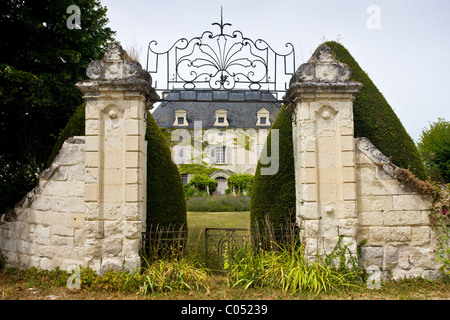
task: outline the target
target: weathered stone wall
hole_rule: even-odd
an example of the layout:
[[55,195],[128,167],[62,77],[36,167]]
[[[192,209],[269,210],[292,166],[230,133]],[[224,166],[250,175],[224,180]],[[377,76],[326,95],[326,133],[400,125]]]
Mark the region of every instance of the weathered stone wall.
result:
[[84,265],[85,259],[84,240],[84,175],[85,169],[84,162],[85,142],[84,137],[73,137],[66,141],[51,166],[42,173],[39,184],[21,200],[11,212],[1,215],[0,226],[0,252],[5,255],[9,266],[14,266],[23,268],[36,267],[43,269],[52,269],[58,266],[64,270],[71,265]]
[[356,157],[358,221],[357,243],[367,239],[367,244],[362,247],[362,255],[361,260],[364,267],[377,266],[383,273],[385,277],[399,278],[419,276],[429,278],[437,277],[439,273],[435,255],[433,251],[436,241],[429,217],[432,208],[432,204],[430,199],[402,185],[395,177],[393,169],[394,165],[365,138],[355,139],[356,145]]

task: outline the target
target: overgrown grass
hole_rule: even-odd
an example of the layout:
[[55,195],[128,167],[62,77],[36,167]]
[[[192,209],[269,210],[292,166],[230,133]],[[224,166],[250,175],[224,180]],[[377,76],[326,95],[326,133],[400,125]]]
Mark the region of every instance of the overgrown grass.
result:
[[[183,291],[187,290],[208,291],[213,281],[213,278],[210,272],[192,259],[185,257],[178,260],[158,260],[136,271],[110,270],[101,275],[96,274],[94,270],[90,268],[80,268],[80,282],[81,290],[86,290],[112,292],[117,292],[138,293],[144,295],[152,294],[160,292]],[[5,274],[9,277],[11,282],[24,282],[27,288],[33,288],[48,289],[52,287],[65,287],[69,278],[71,275],[67,272],[58,268],[51,270],[45,270],[39,269],[33,268],[22,270],[15,268],[9,268],[5,269]]]
[[216,196],[194,197],[191,198],[186,201],[187,211],[204,212],[236,212],[249,211],[250,201],[250,197],[244,196],[237,196],[227,195],[225,196]]
[[279,245],[277,250],[256,250],[248,245],[238,249],[226,257],[225,267],[228,271],[228,280],[231,287],[241,286],[245,289],[256,287],[263,289],[278,289],[294,294],[302,292],[312,292],[316,294],[342,289],[346,287],[362,285],[364,280],[364,272],[359,266],[357,257],[345,258],[348,253],[347,247],[342,245],[340,240],[331,254],[322,259],[318,256],[316,262],[307,258],[304,249],[304,245]]

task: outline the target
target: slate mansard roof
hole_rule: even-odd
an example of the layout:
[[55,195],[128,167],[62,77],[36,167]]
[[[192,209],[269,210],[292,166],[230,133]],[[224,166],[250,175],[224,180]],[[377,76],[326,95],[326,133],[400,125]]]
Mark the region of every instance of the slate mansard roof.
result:
[[227,111],[228,128],[263,128],[263,126],[257,126],[257,113],[260,109],[264,108],[270,112],[269,118],[271,125],[275,120],[279,111],[279,105],[276,100],[275,96],[268,92],[248,91],[222,91],[200,90],[172,90],[165,96],[165,100],[172,101],[164,106],[158,106],[152,114],[154,118],[160,127],[168,128],[172,128],[175,120],[175,111],[181,109],[186,111],[188,126],[180,127],[176,128],[194,129],[194,121],[202,121],[202,128],[213,128],[216,118],[215,112],[221,108]]

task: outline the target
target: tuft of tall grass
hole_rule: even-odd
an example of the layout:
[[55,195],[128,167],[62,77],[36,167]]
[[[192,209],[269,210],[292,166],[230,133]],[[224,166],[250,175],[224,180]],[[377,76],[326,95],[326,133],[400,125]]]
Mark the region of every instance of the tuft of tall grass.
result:
[[278,246],[278,250],[254,250],[251,246],[247,245],[233,252],[233,256],[227,260],[225,266],[228,272],[228,279],[229,285],[233,287],[241,286],[245,289],[252,287],[268,288],[273,289],[280,289],[286,292],[296,293],[306,291],[313,292],[317,294],[321,292],[327,292],[357,285],[360,279],[359,275],[359,269],[345,268],[340,268],[319,258],[317,261],[312,261],[306,258],[304,245],[287,246],[283,245]]
[[181,259],[172,261],[160,260],[148,265],[142,271],[141,294],[146,294],[158,292],[178,290],[199,290],[203,289],[208,291],[212,282],[212,278],[209,271],[185,257]]

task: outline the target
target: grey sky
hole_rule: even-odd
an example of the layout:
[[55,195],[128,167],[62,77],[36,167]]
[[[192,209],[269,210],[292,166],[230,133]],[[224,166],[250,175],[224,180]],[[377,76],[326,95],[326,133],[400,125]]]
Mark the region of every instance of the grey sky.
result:
[[[286,42],[292,43],[295,48],[297,66],[308,60],[315,49],[323,40],[339,40],[350,52],[384,95],[413,139],[417,141],[423,128],[440,117],[450,121],[450,103],[447,97],[450,90],[450,0],[388,0],[384,1],[370,0],[326,0],[304,1],[282,0],[170,0],[158,1],[128,0],[101,0],[102,4],[108,7],[109,26],[117,32],[116,37],[126,49],[134,46],[139,50],[141,63],[145,66],[146,50],[149,41],[156,40],[161,51],[166,50],[180,37],[193,38],[208,30],[216,31],[211,23],[220,21],[220,7],[223,6],[224,22],[233,23],[229,31],[239,30],[248,38],[265,40],[276,50],[282,52]],[[380,11],[379,28],[369,29],[366,21],[373,21],[373,11],[367,12],[370,5],[375,5]]]

